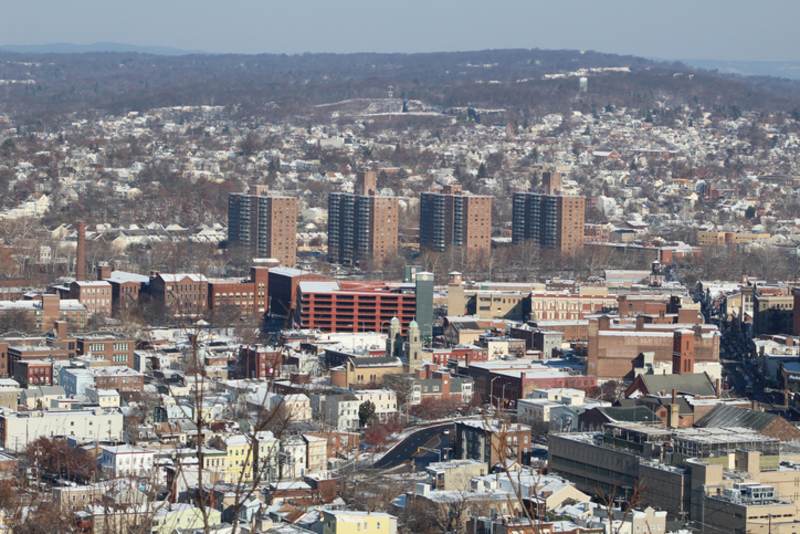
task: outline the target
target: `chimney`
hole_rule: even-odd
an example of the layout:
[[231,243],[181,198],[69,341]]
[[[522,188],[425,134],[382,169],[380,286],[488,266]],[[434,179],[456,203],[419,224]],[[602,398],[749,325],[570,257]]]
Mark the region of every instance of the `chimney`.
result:
[[718,377],[715,382],[716,388],[716,397],[719,398],[720,398],[721,392],[721,381]]
[[677,402],[674,403],[669,406],[668,427],[670,428],[678,428],[680,425],[680,417],[679,406]]
[[77,237],[77,247],[76,270],[76,281],[81,282],[85,281],[85,264],[86,260],[85,239],[85,222],[78,222],[77,229],[78,234]]
[[97,276],[99,281],[105,280],[111,277],[112,269],[110,265],[106,263],[101,263],[97,265]]
[[63,321],[55,321],[54,324],[55,336],[58,338],[64,340],[67,336],[67,322]]

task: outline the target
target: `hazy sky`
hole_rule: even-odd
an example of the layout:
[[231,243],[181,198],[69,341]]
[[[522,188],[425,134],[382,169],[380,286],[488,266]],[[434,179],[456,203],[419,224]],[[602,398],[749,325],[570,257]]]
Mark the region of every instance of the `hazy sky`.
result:
[[793,0],[493,0],[129,0],[0,0],[0,44],[44,44],[60,42],[87,44],[102,41],[229,53],[375,52],[420,52],[518,48],[579,49],[671,59],[686,58],[745,60],[800,60],[800,2]]

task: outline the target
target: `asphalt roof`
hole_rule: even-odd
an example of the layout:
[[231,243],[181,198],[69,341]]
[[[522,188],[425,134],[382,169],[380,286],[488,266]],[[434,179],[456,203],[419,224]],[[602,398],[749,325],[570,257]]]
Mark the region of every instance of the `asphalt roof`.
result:
[[[654,412],[664,406],[668,406],[672,403],[671,398],[653,397],[640,397],[633,399],[620,399],[617,403],[618,407],[641,406],[649,407]],[[679,406],[679,414],[688,415],[694,413],[692,408],[683,396],[679,396],[676,400]]]
[[648,375],[640,375],[643,382],[649,392],[655,394],[662,392],[670,395],[674,388],[679,393],[684,393],[696,396],[716,396],[716,392],[711,382],[705,374],[695,373],[697,374]]
[[355,367],[364,367],[387,366],[391,366],[395,365],[398,366],[402,364],[401,360],[399,358],[382,356],[377,356],[373,357],[348,357]]
[[720,404],[695,423],[695,427],[707,428],[718,427],[736,427],[749,428],[759,431],[763,429],[779,415],[725,404]]
[[644,406],[633,406],[629,407],[599,407],[595,409],[602,413],[612,420],[622,422],[655,422],[660,420],[651,409]]

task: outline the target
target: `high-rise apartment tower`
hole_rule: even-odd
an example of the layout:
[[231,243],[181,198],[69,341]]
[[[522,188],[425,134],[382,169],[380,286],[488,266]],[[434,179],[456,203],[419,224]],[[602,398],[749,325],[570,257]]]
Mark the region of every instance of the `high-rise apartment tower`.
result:
[[516,192],[513,197],[512,240],[515,244],[527,239],[532,240],[541,247],[569,254],[583,249],[584,241],[585,197],[563,194],[560,173],[546,172],[543,175],[543,192]]
[[293,197],[271,195],[267,186],[252,185],[248,193],[234,193],[229,196],[229,223],[228,234],[230,243],[241,243],[249,246],[255,257],[278,259],[283,266],[292,267],[296,266],[297,208],[297,199]]
[[398,250],[399,204],[397,197],[378,196],[376,192],[377,186],[377,176],[374,171],[362,170],[357,173],[355,193],[333,193],[329,195],[328,216],[328,260],[333,263],[356,264],[370,260],[379,265],[388,257],[396,255]]
[[451,246],[466,250],[470,254],[490,250],[491,240],[492,205],[493,197],[468,194],[464,194],[460,185],[445,186],[441,191],[422,192],[420,199],[420,247],[439,252]]

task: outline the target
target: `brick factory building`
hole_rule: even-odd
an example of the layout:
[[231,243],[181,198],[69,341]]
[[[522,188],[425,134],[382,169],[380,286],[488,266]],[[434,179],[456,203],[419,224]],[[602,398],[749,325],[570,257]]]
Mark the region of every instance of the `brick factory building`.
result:
[[624,319],[602,316],[589,319],[588,360],[587,373],[595,375],[601,380],[632,378],[634,361],[641,353],[653,351],[655,363],[667,364],[673,362],[673,337],[676,330],[691,330],[694,337],[694,362],[719,362],[720,336],[718,329],[715,325],[670,323],[666,324],[649,322],[647,316],[639,316],[634,319]]
[[182,315],[197,315],[204,314],[208,308],[208,297],[209,281],[204,275],[193,273],[163,274],[154,271],[150,277],[149,289],[152,299],[163,302],[172,313]]
[[210,310],[215,311],[225,307],[234,307],[238,309],[242,316],[250,316],[255,314],[261,316],[267,311],[268,301],[269,269],[277,264],[277,260],[261,259],[254,259],[253,264],[250,268],[250,278],[243,280],[217,279],[208,281],[208,305]]

